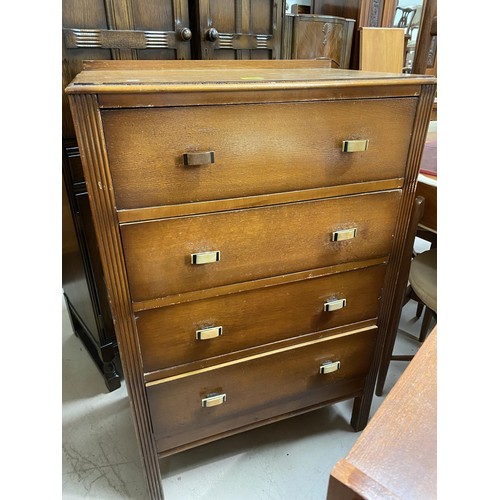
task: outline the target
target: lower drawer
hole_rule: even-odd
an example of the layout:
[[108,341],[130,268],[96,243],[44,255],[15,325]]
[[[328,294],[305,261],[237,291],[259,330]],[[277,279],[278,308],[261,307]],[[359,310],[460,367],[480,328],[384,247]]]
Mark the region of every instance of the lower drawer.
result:
[[[222,365],[150,383],[146,387],[158,453],[165,453],[201,440],[215,437],[246,426],[257,425],[275,417],[338,399],[356,395],[362,390],[372,359],[376,338],[376,326],[367,329],[299,345],[263,355],[245,358]],[[335,368],[335,362],[340,362],[340,368],[328,373],[320,373],[320,366],[326,362],[333,362],[328,366]]]
[[[366,320],[377,318],[380,296],[386,269],[385,265],[371,267],[279,285],[144,311],[136,313],[136,321],[141,348],[144,370],[149,372],[215,357],[245,349]],[[325,304],[336,300],[329,311]]]

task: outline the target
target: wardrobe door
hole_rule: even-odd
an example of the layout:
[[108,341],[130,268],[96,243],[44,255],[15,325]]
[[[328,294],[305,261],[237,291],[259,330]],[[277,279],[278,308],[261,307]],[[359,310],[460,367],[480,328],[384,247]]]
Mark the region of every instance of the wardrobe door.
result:
[[197,29],[196,37],[197,59],[280,59],[281,29],[284,12],[284,2],[280,0],[195,0],[195,5]]

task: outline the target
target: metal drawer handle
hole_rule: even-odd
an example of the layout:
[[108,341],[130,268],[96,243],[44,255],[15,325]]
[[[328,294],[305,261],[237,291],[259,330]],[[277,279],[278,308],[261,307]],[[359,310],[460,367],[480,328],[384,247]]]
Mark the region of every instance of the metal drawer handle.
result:
[[184,153],[183,156],[184,166],[191,166],[206,165],[215,163],[215,156],[214,151],[207,151],[205,152],[194,152]]
[[332,241],[342,241],[354,238],[356,237],[357,229],[355,228],[348,228],[350,229],[346,229],[338,230],[332,233]]
[[226,395],[225,393],[223,394],[210,394],[203,398],[202,399],[201,404],[202,402],[202,407],[211,407],[219,405],[225,402],[226,400]]
[[325,302],[323,307],[323,311],[327,312],[331,312],[346,307],[346,299],[337,299]]
[[369,148],[368,147],[369,140],[344,140],[342,146],[342,151],[351,153],[354,152],[360,152],[365,151]]
[[210,251],[208,252],[203,252],[199,253],[191,254],[191,264],[199,265],[217,262],[220,260],[220,251]]
[[340,361],[334,361],[336,362],[330,361],[324,361],[320,366],[320,374],[326,374],[334,372],[340,369]]
[[222,326],[218,326],[216,327],[212,327],[199,330],[196,331],[196,339],[199,340],[206,340],[210,339],[215,338],[222,335]]

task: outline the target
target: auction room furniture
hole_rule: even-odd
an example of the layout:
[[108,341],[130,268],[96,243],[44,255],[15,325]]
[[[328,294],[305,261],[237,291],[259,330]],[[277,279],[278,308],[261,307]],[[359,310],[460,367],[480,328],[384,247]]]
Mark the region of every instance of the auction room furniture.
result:
[[[437,238],[437,182],[420,173],[418,178],[415,204],[403,256],[403,264],[401,265],[396,294],[399,298],[400,308],[394,310],[387,333],[380,366],[376,389],[377,396],[382,395],[390,361],[410,361],[414,355],[393,354],[402,308],[411,300],[416,301],[418,305],[416,315],[418,319],[425,308],[420,332],[419,341],[423,343],[430,329],[431,319],[437,320],[437,250],[436,246]],[[414,255],[414,241],[417,234],[433,243],[431,249]]]
[[401,28],[369,28],[365,27],[360,29],[360,49],[359,66],[362,71],[375,71],[395,73],[403,73],[404,59],[404,30]]
[[359,69],[359,30],[364,27],[392,27],[393,23],[396,5],[396,0],[386,0],[382,2],[379,0],[311,0],[311,13],[318,15],[336,16],[355,20],[355,27],[351,52],[351,63],[349,67],[353,69]]
[[[236,0],[230,4],[224,0],[158,0],[151,2],[136,0],[62,0],[63,42],[63,89],[81,71],[83,60],[176,59],[280,59],[281,31],[284,3],[280,0]],[[62,271],[64,295],[74,331],[80,338],[100,370],[109,391],[120,387],[119,360],[115,330],[104,283],[102,265],[91,215],[88,194],[67,97],[63,95],[62,145],[63,153],[63,242]]]
[[422,10],[421,4],[409,7],[396,7],[393,27],[404,28],[405,32],[404,61],[404,68],[405,72],[411,72],[411,67],[415,50]]
[[331,473],[328,491],[327,500],[350,500],[365,499],[376,500],[399,499],[424,499],[428,500],[437,498],[437,328],[434,328],[407,368],[391,390],[345,458],[336,463]]
[[394,289],[413,202],[417,175],[435,90],[435,78],[334,70],[328,61],[91,61],[67,88],[73,114],[94,223],[136,429],[151,498],[163,498],[158,459],[201,444],[353,397],[354,401],[351,425],[359,431],[367,422],[385,333],[394,299]]
[[412,73],[417,74],[431,74],[437,77],[437,0],[423,0],[422,14],[416,46],[414,60],[412,66]]
[[283,42],[282,59],[310,59],[325,58],[331,60],[333,68],[349,68],[354,27],[355,21],[351,19],[346,19],[333,16],[305,15],[286,15],[283,28]]
[[[424,310],[424,317],[422,322],[419,340],[423,342],[430,330],[431,319],[437,320],[437,276],[436,272],[437,268],[437,252],[433,252],[421,257],[414,261],[410,269],[409,280],[410,284],[420,282],[420,276],[426,277],[422,285],[415,285],[422,290],[418,293],[412,293],[412,298],[418,302],[417,313],[418,318]],[[436,170],[431,173],[425,173],[421,165],[420,172],[418,178],[416,194],[425,198],[426,202],[426,207],[423,215],[417,230],[417,236],[431,243],[430,249],[437,249],[437,160],[436,163]],[[427,150],[433,145],[427,140],[424,149],[424,157]],[[420,264],[426,261],[426,269],[420,269]],[[416,286],[411,286],[412,290]]]

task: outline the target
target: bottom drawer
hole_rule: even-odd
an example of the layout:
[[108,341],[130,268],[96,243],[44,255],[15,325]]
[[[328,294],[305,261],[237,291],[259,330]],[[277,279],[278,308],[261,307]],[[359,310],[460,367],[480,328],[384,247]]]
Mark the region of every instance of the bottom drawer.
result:
[[[362,391],[366,375],[370,367],[376,339],[376,326],[331,338],[321,339],[261,355],[255,356],[146,384],[157,450],[161,453],[233,430],[305,408],[353,395]],[[322,373],[319,367],[326,362],[331,362]],[[336,362],[341,362],[336,370]]]

